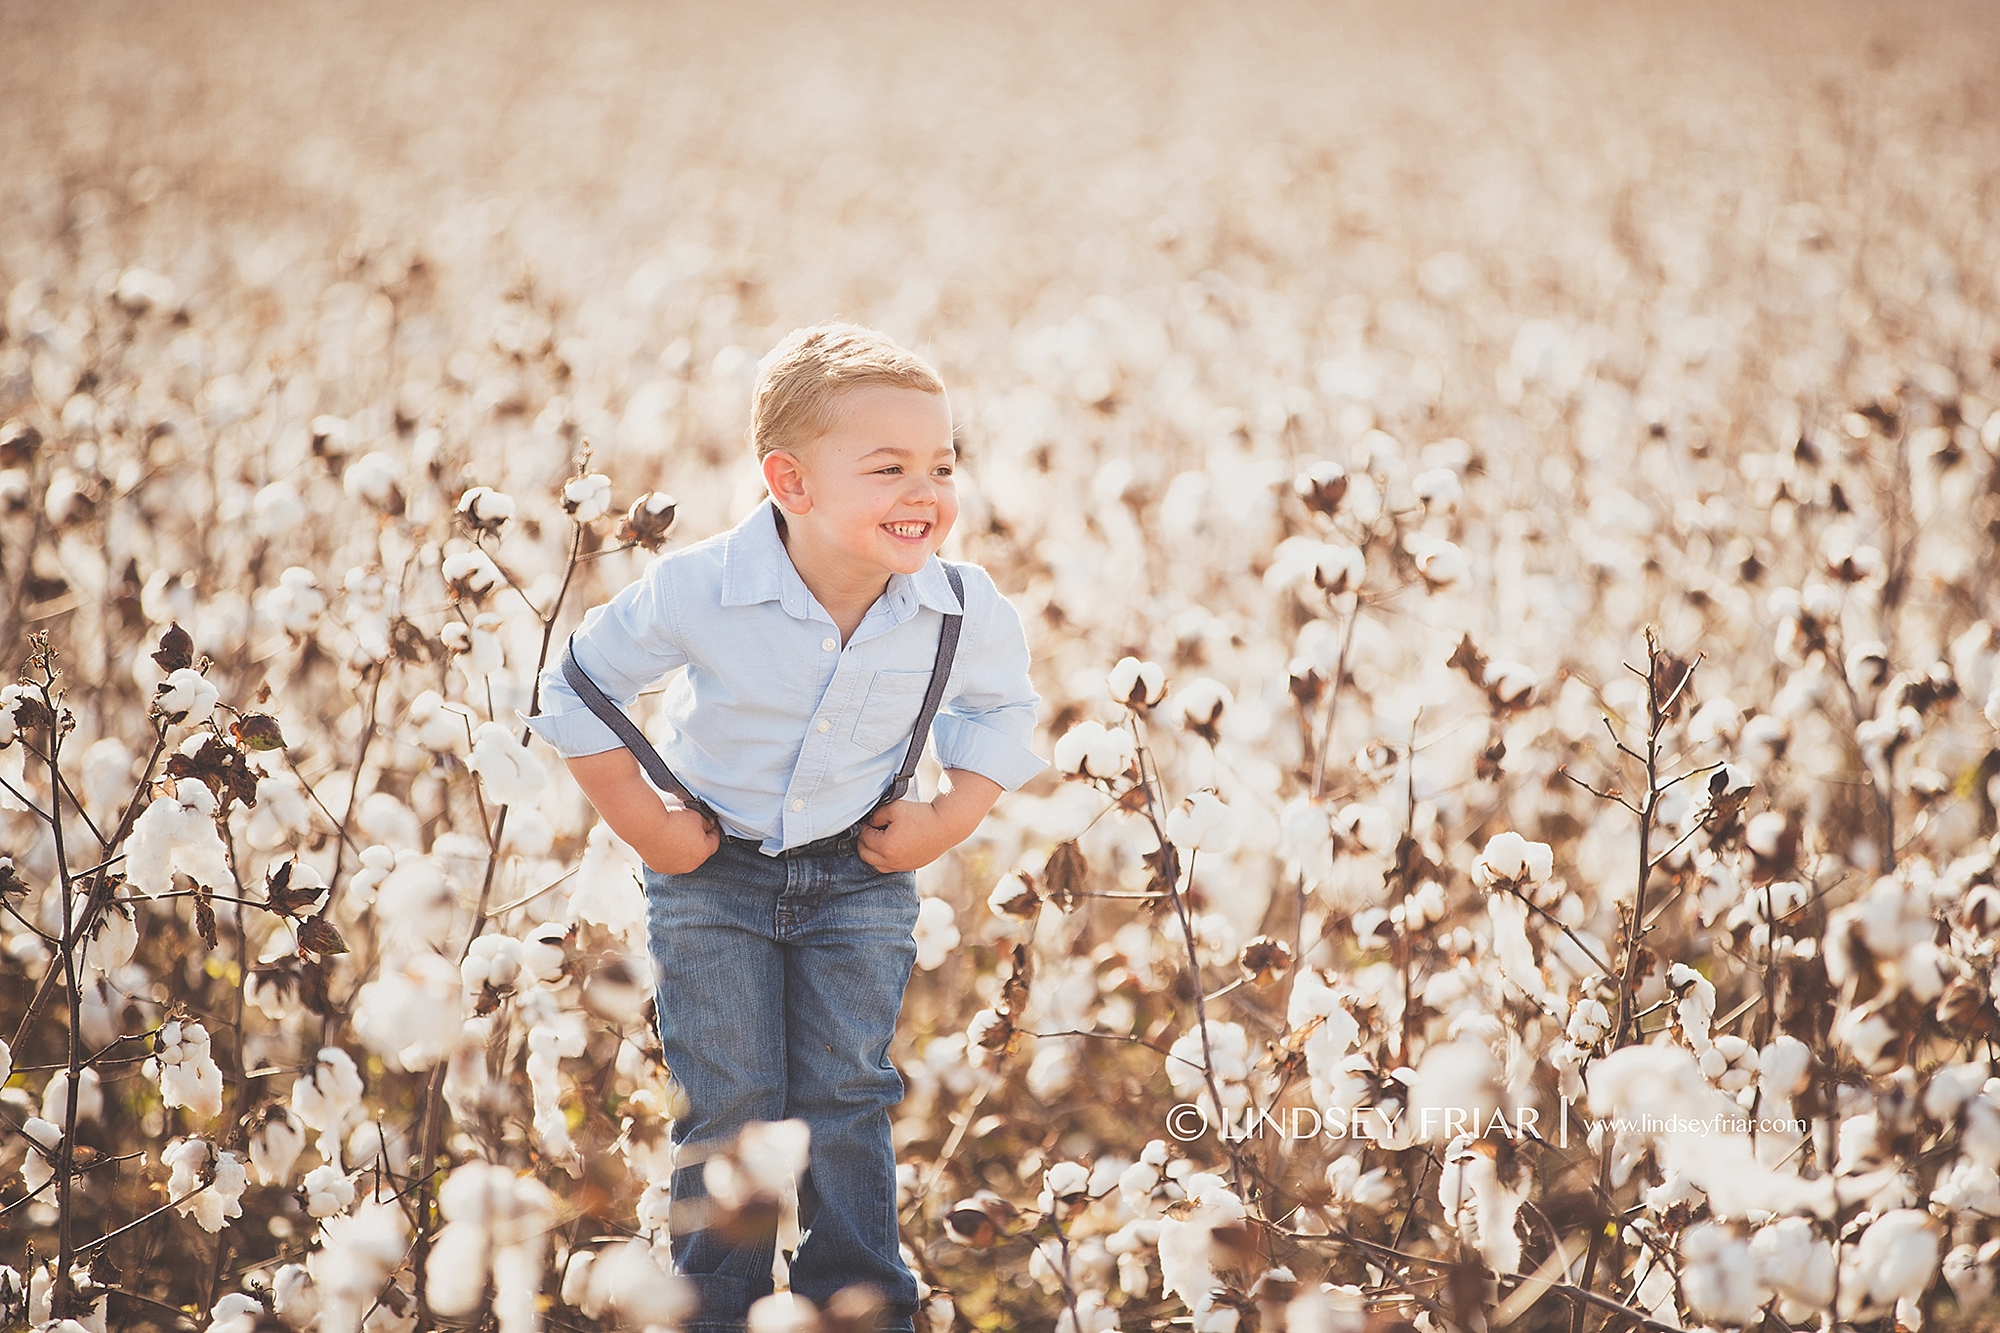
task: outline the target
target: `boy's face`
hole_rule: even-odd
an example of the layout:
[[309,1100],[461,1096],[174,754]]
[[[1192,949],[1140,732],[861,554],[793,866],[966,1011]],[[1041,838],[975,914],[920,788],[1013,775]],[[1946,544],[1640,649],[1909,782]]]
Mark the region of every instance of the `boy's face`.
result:
[[786,515],[794,560],[810,561],[816,574],[845,582],[869,583],[895,573],[914,574],[940,548],[959,514],[954,480],[955,454],[949,408],[944,396],[884,385],[869,385],[846,394],[836,426],[800,449],[773,451],[764,473]]

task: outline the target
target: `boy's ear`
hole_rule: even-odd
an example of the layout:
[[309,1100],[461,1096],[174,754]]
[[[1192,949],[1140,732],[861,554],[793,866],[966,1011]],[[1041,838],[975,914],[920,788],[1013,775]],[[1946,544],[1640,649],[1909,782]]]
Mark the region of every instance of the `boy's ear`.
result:
[[766,454],[761,463],[762,473],[774,501],[788,513],[805,514],[811,510],[812,503],[798,459],[790,451],[779,449]]

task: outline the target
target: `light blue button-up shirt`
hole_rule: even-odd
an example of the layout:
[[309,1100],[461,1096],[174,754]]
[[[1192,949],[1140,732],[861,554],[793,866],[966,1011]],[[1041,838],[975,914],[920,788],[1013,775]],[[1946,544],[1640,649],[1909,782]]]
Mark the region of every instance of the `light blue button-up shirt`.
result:
[[[935,556],[915,575],[895,574],[843,647],[836,625],[801,579],[778,535],[775,506],[768,500],[735,529],[655,560],[639,579],[585,616],[572,641],[578,663],[603,692],[628,711],[639,692],[681,666],[664,691],[664,733],[652,737],[675,776],[715,810],[729,834],[757,839],[768,855],[851,827],[883,797],[901,766],[928,686],[944,615],[962,610]],[[1011,791],[1047,767],[1031,748],[1039,699],[1029,679],[1029,653],[1018,614],[982,568],[961,564],[965,594],[961,635],[931,738],[943,767],[977,772]],[[559,658],[541,676],[541,709],[528,725],[566,758],[619,749],[620,742],[563,680]]]

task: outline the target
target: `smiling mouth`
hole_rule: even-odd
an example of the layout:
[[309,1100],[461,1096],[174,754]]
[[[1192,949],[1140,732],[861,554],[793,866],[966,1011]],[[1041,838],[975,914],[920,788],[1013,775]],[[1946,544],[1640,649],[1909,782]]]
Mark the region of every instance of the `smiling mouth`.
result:
[[888,523],[880,525],[887,531],[896,536],[908,539],[918,539],[927,535],[931,526],[928,522],[906,522],[902,523]]

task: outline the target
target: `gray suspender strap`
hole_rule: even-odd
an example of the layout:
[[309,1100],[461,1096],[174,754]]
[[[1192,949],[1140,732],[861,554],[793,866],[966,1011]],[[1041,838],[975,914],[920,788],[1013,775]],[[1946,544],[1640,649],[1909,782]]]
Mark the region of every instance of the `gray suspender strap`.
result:
[[[898,774],[877,808],[901,799],[909,789],[943,696],[954,659],[963,619],[962,614],[948,614],[944,618],[928,690],[916,723],[910,745]],[[940,561],[955,595],[963,608],[965,602],[962,578],[954,565]]]
[[719,823],[710,807],[694,795],[674,774],[656,749],[623,711],[599,689],[579,665],[573,653],[573,636],[566,644],[562,665],[563,677],[596,717],[611,729],[624,746],[633,754],[656,787],[676,795],[687,807],[700,813],[706,821],[719,827]]
[[[574,656],[573,635],[566,645],[561,667],[564,679],[592,712],[635,757],[656,787],[676,795],[688,808],[698,811],[709,823],[720,824],[713,811],[681,782],[631,719],[589,678]],[[909,788],[947,684],[961,630],[963,614],[949,614],[944,617],[929,687],[902,767],[878,806],[901,799]],[[940,560],[953,591],[964,606],[963,580],[955,567]]]

